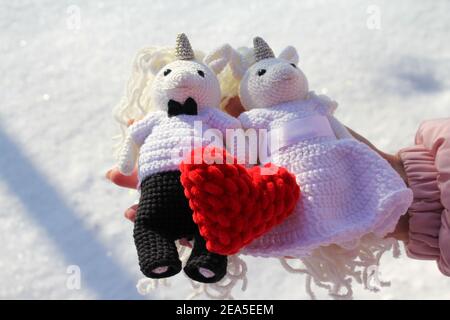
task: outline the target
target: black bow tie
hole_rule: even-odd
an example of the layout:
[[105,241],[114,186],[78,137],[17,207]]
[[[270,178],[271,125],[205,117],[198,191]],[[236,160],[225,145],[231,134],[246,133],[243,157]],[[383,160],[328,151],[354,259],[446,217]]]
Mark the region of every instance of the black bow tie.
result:
[[183,104],[173,100],[169,100],[168,105],[168,116],[170,117],[179,115],[183,114],[188,115],[196,115],[198,114],[197,109],[197,104],[193,98],[189,97]]

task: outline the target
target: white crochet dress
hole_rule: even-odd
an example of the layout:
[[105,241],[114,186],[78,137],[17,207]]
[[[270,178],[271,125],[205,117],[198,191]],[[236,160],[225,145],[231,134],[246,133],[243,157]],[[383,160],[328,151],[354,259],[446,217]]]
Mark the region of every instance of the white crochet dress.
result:
[[[242,127],[240,123],[237,119],[230,116],[221,111],[217,108],[207,107],[203,107],[198,109],[198,115],[180,115],[172,117],[168,117],[167,112],[163,111],[149,112],[145,118],[133,124],[129,129],[130,136],[136,144],[140,147],[138,165],[138,170],[139,184],[147,177],[152,174],[160,172],[179,170],[179,166],[183,158],[189,155],[191,150],[198,147],[206,146],[212,143],[222,147],[227,128],[233,129]],[[219,135],[217,131],[208,130],[215,129],[220,131]]]
[[[302,193],[301,198],[293,214],[282,223],[244,248],[242,253],[258,256],[286,256],[307,257],[316,247],[337,244],[347,248],[355,247],[362,236],[371,233],[381,237],[394,230],[397,221],[407,210],[412,201],[412,192],[407,188],[402,180],[386,161],[364,144],[352,138],[339,139],[329,136],[310,136],[297,142],[286,145],[273,155],[271,161],[275,164],[286,168],[295,175]],[[265,128],[271,130],[284,127],[296,120],[321,115],[327,117],[331,122],[331,128],[336,120],[332,115],[336,106],[330,101],[311,94],[308,100],[285,103],[269,108],[251,110],[242,114],[239,118],[244,128]]]

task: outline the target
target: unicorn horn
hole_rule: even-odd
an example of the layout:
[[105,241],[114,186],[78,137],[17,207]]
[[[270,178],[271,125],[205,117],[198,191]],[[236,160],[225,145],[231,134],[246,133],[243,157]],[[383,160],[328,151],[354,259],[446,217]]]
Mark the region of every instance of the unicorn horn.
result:
[[187,37],[184,33],[182,33],[177,35],[175,52],[177,59],[182,60],[192,60],[195,58],[193,50]]
[[254,53],[256,62],[260,61],[261,60],[271,58],[275,58],[275,56],[272,50],[266,42],[260,37],[256,37],[253,39]]

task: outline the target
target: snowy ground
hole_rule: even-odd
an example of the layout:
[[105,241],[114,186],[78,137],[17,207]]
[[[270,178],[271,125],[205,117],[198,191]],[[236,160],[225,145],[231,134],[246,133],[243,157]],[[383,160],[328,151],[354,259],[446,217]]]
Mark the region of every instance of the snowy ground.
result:
[[[301,66],[310,80],[311,88],[335,98],[340,104],[338,115],[344,123],[364,135],[384,150],[392,152],[411,143],[420,120],[450,115],[450,25],[448,1],[243,1],[239,0],[217,1],[77,1],[2,1],[0,5],[0,99],[0,298],[52,299],[107,298],[140,298],[135,289],[136,280],[140,279],[132,237],[132,225],[122,217],[123,209],[135,200],[135,195],[109,184],[102,176],[113,163],[111,138],[118,130],[111,116],[112,107],[119,101],[130,72],[131,59],[139,48],[149,45],[171,45],[177,32],[186,32],[197,49],[209,50],[223,42],[229,42],[235,46],[250,45],[253,36],[262,35],[278,53],[287,44],[297,46],[301,56]],[[442,276],[432,262],[413,261],[403,257],[397,261],[386,257],[381,270],[384,278],[392,280],[392,286],[375,295],[358,289],[354,298],[437,298],[450,299],[450,279]],[[235,291],[235,298],[268,298],[306,299],[303,277],[286,274],[275,260],[246,258],[249,269],[249,286],[246,292]],[[189,293],[189,283],[182,274],[172,279],[172,287],[155,292],[150,298],[183,298]],[[82,287],[77,291],[66,285],[71,265],[80,266]]]

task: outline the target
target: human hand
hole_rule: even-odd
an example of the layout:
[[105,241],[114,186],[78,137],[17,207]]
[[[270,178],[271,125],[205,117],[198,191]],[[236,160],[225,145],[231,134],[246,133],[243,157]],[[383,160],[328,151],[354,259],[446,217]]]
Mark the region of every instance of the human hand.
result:
[[[136,189],[138,184],[137,172],[137,168],[134,168],[131,175],[127,176],[121,173],[118,168],[113,168],[108,170],[106,174],[106,178],[115,184],[121,187],[133,189]],[[136,204],[125,210],[124,216],[131,221],[134,222],[136,215],[138,205]]]

